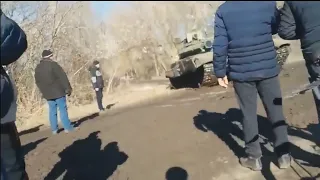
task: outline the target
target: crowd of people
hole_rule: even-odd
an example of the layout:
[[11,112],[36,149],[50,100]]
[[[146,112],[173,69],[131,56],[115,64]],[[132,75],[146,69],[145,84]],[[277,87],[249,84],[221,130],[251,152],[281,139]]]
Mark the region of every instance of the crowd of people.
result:
[[[220,86],[227,88],[229,80],[233,80],[236,96],[243,115],[243,129],[246,152],[247,156],[240,158],[240,165],[255,170],[262,170],[261,158],[262,154],[259,142],[259,134],[257,118],[257,93],[261,98],[276,137],[274,144],[275,152],[278,158],[279,168],[289,168],[291,163],[290,144],[288,138],[287,125],[282,106],[282,98],[279,79],[280,68],[277,64],[276,52],[271,35],[277,34],[282,38],[288,40],[300,40],[305,63],[309,73],[311,82],[320,79],[320,3],[315,1],[285,1],[283,7],[279,12],[275,1],[261,1],[257,2],[243,1],[227,1],[220,6],[216,12],[214,28],[215,35],[213,49],[215,58],[214,63],[214,71]],[[27,50],[27,38],[25,33],[16,22],[9,18],[1,10],[1,180],[27,180],[28,176],[25,167],[23,152],[15,123],[17,106],[16,101],[17,94],[14,82],[8,75],[3,67],[15,62]],[[61,121],[66,133],[75,130],[69,118],[67,108],[67,96],[72,95],[72,88],[66,74],[61,66],[55,61],[51,50],[44,50],[40,61],[35,70],[35,80],[36,84],[49,106],[49,119],[52,133],[57,134],[58,126],[57,111],[59,108]],[[105,111],[102,101],[104,82],[100,68],[99,61],[94,61],[88,70],[91,76],[91,81],[96,95],[99,111]],[[318,112],[320,100],[315,98]],[[314,91],[320,91],[318,86]]]

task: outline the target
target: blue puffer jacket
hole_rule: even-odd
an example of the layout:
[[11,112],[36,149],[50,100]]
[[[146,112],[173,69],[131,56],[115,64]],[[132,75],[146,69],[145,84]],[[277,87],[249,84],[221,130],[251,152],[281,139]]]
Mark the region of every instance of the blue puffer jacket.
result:
[[255,81],[273,77],[279,74],[280,68],[277,63],[276,56],[276,52],[271,34],[277,34],[277,27],[279,16],[275,1],[259,1],[254,2],[246,1],[229,1],[231,2],[226,2],[219,7],[216,13],[215,20],[214,31],[215,35],[213,47],[214,57],[214,70],[217,77],[223,77],[229,72],[229,78],[235,81]]

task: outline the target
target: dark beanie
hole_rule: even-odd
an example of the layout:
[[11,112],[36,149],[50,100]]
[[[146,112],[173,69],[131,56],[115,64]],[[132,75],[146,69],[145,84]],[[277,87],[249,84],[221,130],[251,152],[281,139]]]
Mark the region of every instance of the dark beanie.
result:
[[93,65],[95,65],[99,64],[99,61],[95,60],[93,61]]
[[45,58],[43,57],[48,57],[52,56],[53,52],[52,54],[52,51],[48,50],[44,50],[42,53],[42,57]]

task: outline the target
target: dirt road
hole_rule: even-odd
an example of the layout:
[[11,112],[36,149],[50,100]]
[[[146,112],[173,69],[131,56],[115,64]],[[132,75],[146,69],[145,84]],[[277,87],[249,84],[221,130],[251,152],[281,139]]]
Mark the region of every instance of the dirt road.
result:
[[[320,166],[316,167],[315,163],[320,163],[320,155],[315,153],[311,147],[316,141],[310,132],[316,133],[311,123],[317,123],[316,113],[311,92],[303,95],[291,97],[291,92],[295,88],[308,82],[305,70],[302,65],[294,65],[285,69],[281,75],[283,93],[286,98],[284,103],[285,113],[290,124],[295,127],[304,128],[308,127],[308,131],[290,127],[290,139],[297,145],[293,146],[293,156],[297,159],[306,161],[303,168],[294,163],[293,167],[286,170],[279,170],[274,164],[274,158],[270,144],[264,140],[264,168],[262,172],[253,172],[239,166],[237,156],[243,154],[240,125],[241,115],[235,100],[232,88],[225,90],[219,87],[188,90],[182,94],[127,109],[115,109],[99,116],[95,114],[90,118],[85,118],[76,122],[81,129],[69,134],[61,133],[54,136],[47,129],[36,132],[22,132],[21,140],[25,147],[27,167],[31,180],[53,179],[80,180],[103,180],[107,179],[124,180],[164,180],[167,172],[170,180],[183,180],[183,176],[187,173],[190,180],[222,180],[251,179],[255,180],[266,179],[297,180],[303,177],[314,176],[320,171]],[[271,130],[270,126],[267,122],[261,103],[259,103],[259,123],[262,137],[269,137]]]

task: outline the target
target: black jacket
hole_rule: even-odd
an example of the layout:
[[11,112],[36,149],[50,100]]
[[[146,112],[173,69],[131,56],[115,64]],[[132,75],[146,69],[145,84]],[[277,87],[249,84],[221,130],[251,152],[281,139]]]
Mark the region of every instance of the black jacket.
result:
[[90,68],[89,66],[89,70],[91,77],[91,81],[94,89],[95,88],[104,88],[104,82],[101,71],[100,69],[93,65]]
[[35,69],[35,78],[36,84],[43,95],[43,98],[47,99],[47,100],[59,98],[71,93],[72,89],[70,83],[66,74],[60,65],[56,62],[52,60],[48,59],[42,59]]
[[27,40],[25,32],[20,28],[18,24],[8,17],[0,10],[1,18],[1,49],[0,56],[1,54],[0,78],[1,82],[0,86],[1,104],[1,119],[5,116],[9,110],[14,99],[13,87],[7,74],[1,65],[6,65],[10,64],[14,62],[24,53],[27,48]]
[[291,40],[300,39],[301,43],[301,48],[304,56],[307,62],[313,60],[315,55],[319,53],[320,47],[320,1],[285,1],[283,7],[281,11],[281,19],[279,27],[278,33],[280,37],[287,40]]

